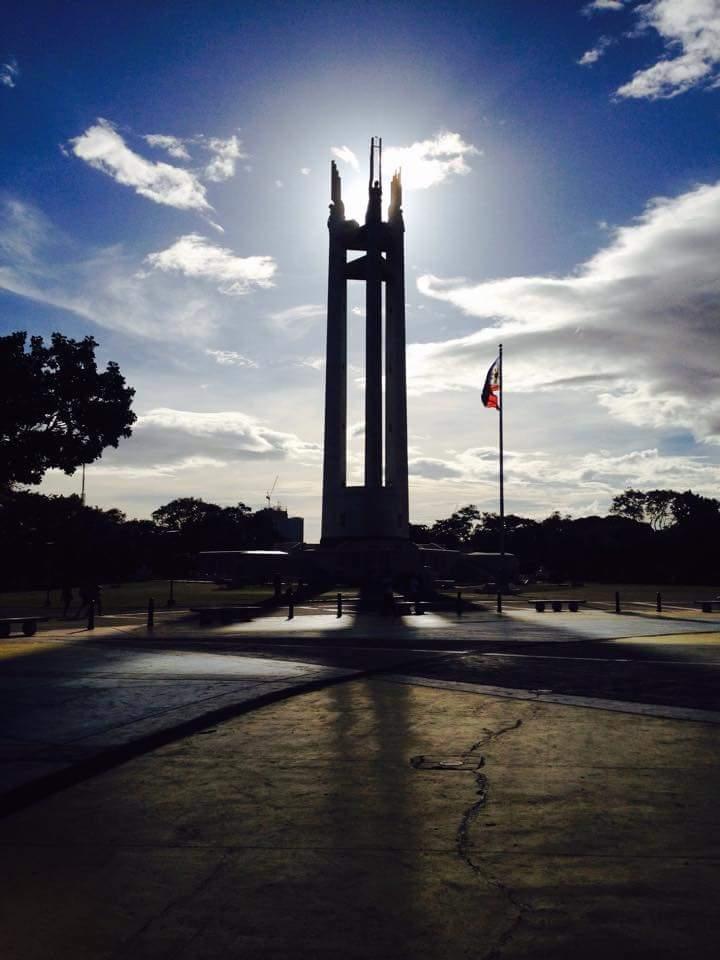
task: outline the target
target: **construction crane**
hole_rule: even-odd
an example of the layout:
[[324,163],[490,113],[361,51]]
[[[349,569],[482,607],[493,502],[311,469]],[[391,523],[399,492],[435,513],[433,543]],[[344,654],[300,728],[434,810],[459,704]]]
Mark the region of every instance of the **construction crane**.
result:
[[270,490],[266,492],[265,498],[267,502],[268,508],[269,510],[271,507],[271,498],[275,488],[279,479],[279,475],[276,475],[275,479]]

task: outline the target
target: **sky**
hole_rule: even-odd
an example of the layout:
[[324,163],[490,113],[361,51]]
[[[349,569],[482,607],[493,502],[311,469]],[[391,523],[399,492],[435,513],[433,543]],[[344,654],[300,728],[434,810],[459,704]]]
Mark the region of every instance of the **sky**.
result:
[[[274,483],[273,501],[306,518],[306,540],[320,536],[329,162],[337,161],[349,216],[363,219],[370,136],[383,137],[386,204],[393,167],[402,167],[405,214],[411,521],[428,523],[468,503],[497,511],[497,414],[479,402],[485,373],[504,343],[506,512],[541,518],[556,510],[576,516],[607,512],[613,496],[629,487],[688,489],[714,497],[720,486],[720,0],[476,0],[472,2],[180,2],[10,2],[0,36],[0,332],[96,337],[101,365],[113,359],[136,392],[134,434],[87,469],[87,502],[142,518],[173,498],[187,496],[260,508]],[[350,288],[349,483],[362,474],[363,300],[355,282]],[[79,493],[80,477],[50,471],[40,489],[47,493]]]

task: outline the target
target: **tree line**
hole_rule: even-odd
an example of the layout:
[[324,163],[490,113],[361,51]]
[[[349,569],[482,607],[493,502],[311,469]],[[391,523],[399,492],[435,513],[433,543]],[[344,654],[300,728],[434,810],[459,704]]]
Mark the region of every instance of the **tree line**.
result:
[[[242,502],[228,508],[192,497],[174,500],[156,509],[151,520],[130,520],[119,510],[86,506],[80,497],[46,496],[19,488],[39,483],[48,468],[60,469],[68,474],[100,457],[104,449],[131,435],[135,415],[131,408],[134,393],[113,361],[100,371],[95,360],[96,341],[90,336],[78,341],[53,332],[49,343],[20,331],[0,338],[0,587],[39,585],[87,579],[120,580],[144,576],[181,576],[191,574],[196,553],[205,549],[238,549],[270,546],[277,540],[268,513],[254,512]],[[505,518],[505,549],[518,557],[521,571],[528,577],[625,582],[680,582],[717,583],[720,579],[720,501],[688,491],[628,489],[614,498],[608,516],[573,517],[555,512],[542,520],[510,515]],[[497,552],[500,545],[500,519],[496,513],[482,512],[471,504],[430,525],[411,525],[411,537],[417,544],[432,544],[470,552]]]
[[[120,510],[85,506],[79,496],[50,496],[18,489],[0,496],[0,575],[3,589],[78,583],[90,578],[108,582],[155,577],[192,577],[201,550],[268,548],[279,541],[267,511],[254,512],[244,503],[226,507],[194,497],[177,498],[153,511],[151,519],[129,519]],[[530,578],[616,582],[688,582],[713,584],[720,582],[720,501],[690,492],[628,490],[614,498],[608,516],[573,517],[555,512],[541,520],[513,515],[506,516],[505,546],[518,558],[521,573]],[[501,518],[470,504],[430,525],[411,524],[411,537],[417,544],[432,544],[468,552],[498,552]]]
[[174,500],[156,509],[151,520],[128,519],[120,510],[88,507],[79,496],[48,496],[22,489],[40,483],[48,469],[58,469],[70,475],[83,465],[97,460],[108,446],[117,447],[120,440],[131,435],[136,416],[131,408],[135,390],[127,385],[116,362],[110,361],[102,371],[94,357],[98,343],[89,335],[78,341],[55,331],[46,344],[43,338],[19,331],[0,337],[0,540],[0,589],[25,586],[75,584],[90,580],[121,580],[149,576],[180,577],[192,573],[193,558],[201,549],[238,549],[271,545],[276,538],[270,517],[241,503],[227,508],[192,497]]
[[[521,573],[532,578],[538,575],[549,580],[583,580],[605,582],[688,583],[711,584],[720,582],[720,501],[688,491],[660,490],[643,491],[629,489],[614,497],[608,515],[575,518],[555,512],[540,520],[510,514],[505,519],[505,549],[518,557]],[[430,525],[411,525],[411,538],[419,544],[435,544],[471,552],[497,552],[500,544],[500,518],[497,513],[480,511],[471,504]]]
[[0,590],[28,587],[60,586],[64,583],[76,584],[91,580],[109,582],[158,577],[190,577],[194,571],[197,552],[207,549],[249,549],[270,546],[278,540],[270,518],[264,511],[254,512],[243,503],[225,507],[193,497],[176,499],[154,510],[151,519],[130,519],[120,510],[86,506],[79,496],[44,495],[36,492],[14,490],[0,496]]

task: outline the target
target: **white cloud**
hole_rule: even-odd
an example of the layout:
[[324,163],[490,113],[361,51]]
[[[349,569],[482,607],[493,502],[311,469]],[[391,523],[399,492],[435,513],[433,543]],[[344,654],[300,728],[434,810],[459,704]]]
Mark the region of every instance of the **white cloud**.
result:
[[450,478],[458,478],[462,476],[462,470],[457,466],[441,459],[431,458],[415,458],[410,460],[408,465],[409,475],[434,480]]
[[359,165],[358,160],[354,152],[347,146],[343,145],[342,147],[331,147],[331,152],[333,156],[347,164],[356,170],[359,170]]
[[234,176],[236,169],[236,163],[238,159],[248,159],[248,154],[243,151],[241,142],[235,134],[226,139],[212,138],[203,143],[205,148],[214,154],[213,160],[205,167],[204,176],[214,182],[221,182]]
[[589,15],[597,12],[610,11],[618,11],[623,9],[623,0],[592,0],[592,2],[588,3],[584,9],[583,12]]
[[[467,160],[473,156],[479,156],[483,153],[472,144],[465,142],[458,132],[439,132],[434,137],[405,146],[388,146],[383,148],[383,167],[386,174],[391,174],[397,169],[401,169],[403,188],[407,190],[423,190],[437,185],[457,176],[463,176],[472,172]],[[347,215],[362,220],[368,202],[367,177],[360,174],[357,158],[347,147],[340,148],[332,147],[333,153],[351,162],[349,157],[342,157],[345,150],[352,156],[352,165],[359,174],[350,173],[344,181],[342,194]]]
[[[560,458],[553,452],[505,449],[505,479],[506,501],[512,503],[511,511],[543,518],[555,509],[578,516],[607,512],[613,496],[629,488],[651,489],[658,488],[692,489],[698,493],[715,496],[720,482],[720,465],[700,456],[667,455],[652,448],[617,454],[603,448],[589,453],[565,454]],[[410,458],[411,485],[416,498],[446,489],[443,509],[450,513],[450,503],[475,502],[484,510],[497,510],[497,449],[493,447],[475,447],[449,453],[446,457]]]
[[311,172],[310,168],[304,167],[300,168],[300,173],[304,176],[308,176]]
[[720,372],[716,360],[720,352],[720,277],[715,256],[720,242],[720,185],[699,186],[673,199],[659,198],[650,203],[643,215],[630,225],[616,230],[607,246],[566,277],[517,277],[474,284],[462,279],[444,280],[426,274],[417,280],[420,292],[492,322],[474,334],[446,342],[413,344],[409,348],[409,372],[414,392],[478,388],[499,341],[505,343],[512,358],[505,366],[506,386],[511,391],[556,390],[589,390],[616,418],[638,425],[687,428],[700,438],[720,440]]
[[252,360],[234,351],[208,349],[205,350],[205,354],[213,358],[219,365],[226,366],[233,366],[256,367],[259,365]]
[[242,295],[248,293],[254,286],[265,288],[273,286],[272,278],[276,270],[276,264],[272,257],[266,256],[239,257],[229,250],[215,245],[199,234],[189,234],[181,237],[171,246],[165,250],[149,254],[145,259],[153,268],[165,271],[177,271],[189,277],[208,279],[219,283],[218,290],[227,295]]
[[409,189],[425,189],[443,182],[452,176],[469,174],[471,170],[467,163],[467,157],[482,154],[476,147],[465,142],[458,133],[443,132],[430,139],[413,143],[406,147],[389,147],[384,152],[383,159],[387,170],[401,168],[403,187]]
[[94,168],[105,173],[121,184],[133,187],[137,193],[158,203],[185,210],[209,211],[213,208],[207,202],[205,188],[193,173],[166,163],[150,161],[131,150],[112,124],[101,118],[80,136],[70,141],[73,153]]
[[138,463],[164,469],[186,469],[191,458],[208,460],[221,464],[244,459],[291,459],[303,462],[317,463],[320,455],[319,445],[304,441],[295,434],[275,430],[256,418],[238,411],[197,412],[168,408],[155,408],[138,417],[131,437],[111,460],[119,466],[126,468]]
[[92,472],[93,478],[107,477],[112,479],[141,480],[147,480],[159,478],[170,478],[185,472],[200,470],[206,471],[213,468],[223,468],[227,466],[226,461],[208,457],[198,456],[190,456],[166,463],[117,465],[110,462],[113,458],[112,452],[104,456],[103,460],[93,465]]
[[0,205],[0,288],[17,295],[70,312],[99,326],[150,339],[166,340],[169,335],[190,339],[205,338],[217,327],[221,318],[216,295],[211,298],[168,281],[161,275],[142,278],[137,275],[137,260],[118,245],[89,251],[80,248],[36,209],[18,201],[8,200]]
[[188,146],[199,146],[214,156],[201,171],[196,171],[198,177],[214,182],[222,182],[234,176],[238,159],[248,159],[248,154],[244,151],[242,143],[235,134],[227,138],[209,137],[199,134],[189,138],[180,138],[175,136],[162,134],[149,134],[142,137],[150,146],[165,149],[173,158],[187,161],[192,160]]
[[176,159],[187,160],[191,160],[190,155],[185,145],[186,141],[171,135],[149,134],[142,137],[151,147],[155,147],[166,150],[168,154]]
[[296,361],[297,365],[310,368],[314,370],[319,371],[323,369],[325,365],[325,358],[321,356],[309,356],[300,358]]
[[598,41],[594,47],[586,51],[576,62],[582,66],[590,66],[597,62],[614,42],[613,38],[602,36]]
[[5,62],[0,63],[0,85],[10,88],[15,88],[19,74],[19,70],[17,62],[14,58],[10,58]]
[[302,304],[271,313],[269,319],[275,327],[294,339],[305,335],[311,328],[315,326],[318,319],[326,316],[326,307],[318,304]]
[[[664,54],[656,63],[637,71],[629,81],[618,88],[616,95],[621,98],[654,100],[672,98],[698,86],[716,86],[720,81],[720,0],[648,0],[632,8],[638,24],[635,34],[654,31],[664,43]],[[622,10],[624,4],[610,0],[596,0],[585,11]]]
[[59,235],[48,219],[35,208],[12,198],[4,198],[0,204],[0,252],[7,263],[17,263],[28,264],[32,263],[38,250]]

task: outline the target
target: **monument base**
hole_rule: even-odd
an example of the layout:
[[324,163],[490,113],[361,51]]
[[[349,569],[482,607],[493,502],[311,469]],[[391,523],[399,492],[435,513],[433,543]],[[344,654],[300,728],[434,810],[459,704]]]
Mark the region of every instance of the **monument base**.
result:
[[389,579],[394,583],[422,577],[423,558],[418,546],[408,540],[387,538],[340,540],[322,543],[315,547],[307,548],[303,551],[303,563],[313,570],[319,579],[351,585],[367,585]]
[[518,561],[512,554],[472,553],[468,554],[436,545],[418,545],[408,540],[391,538],[359,538],[322,542],[318,544],[296,544],[265,550],[234,550],[204,551],[199,554],[197,576],[233,585],[293,580],[310,584],[340,584],[372,589],[390,585],[401,591],[421,589],[425,593],[440,583],[478,584],[491,580],[509,581],[517,575]]

